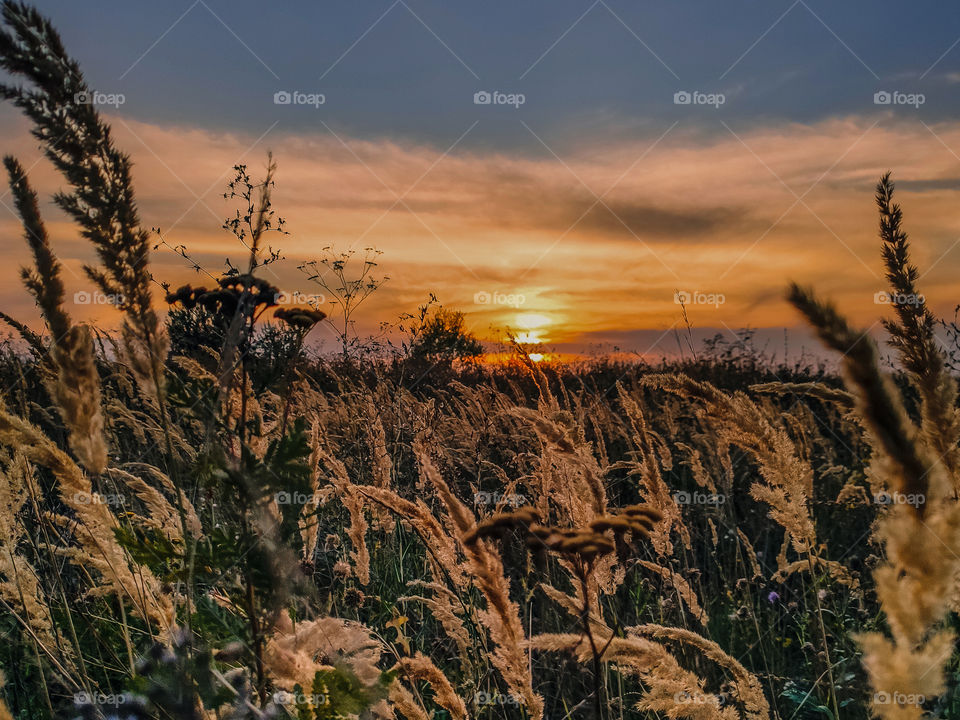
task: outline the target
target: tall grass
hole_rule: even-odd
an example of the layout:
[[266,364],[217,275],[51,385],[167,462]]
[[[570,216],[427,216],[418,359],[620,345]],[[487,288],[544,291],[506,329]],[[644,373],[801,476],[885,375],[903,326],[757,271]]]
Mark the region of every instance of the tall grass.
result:
[[[4,2],[0,65],[31,85],[1,89],[34,122],[34,132],[70,188],[56,197],[97,252],[87,277],[119,300],[125,324],[117,337],[71,321],[57,260],[24,169],[11,157],[5,163],[32,264],[22,275],[44,318],[40,333],[3,314],[31,352],[1,352],[0,463],[0,591],[4,717],[259,718],[596,718],[911,718],[957,714],[955,609],[960,548],[957,389],[934,333],[937,321],[924,302],[896,303],[887,327],[903,371],[894,377],[881,371],[876,343],[810,290],[792,286],[789,298],[840,359],[842,378],[820,368],[773,366],[749,355],[708,351],[675,364],[457,365],[443,355],[427,373],[416,353],[383,362],[355,358],[349,319],[358,302],[342,304],[342,355],[333,361],[307,357],[306,336],[325,315],[314,307],[276,309],[276,289],[261,276],[263,233],[285,227],[273,214],[274,162],[257,181],[240,165],[226,196],[241,206],[226,224],[247,260],[209,288],[186,286],[165,294],[171,310],[165,323],[151,291],[148,233],[140,227],[128,160],[93,107],[75,100],[89,88],[48,21],[24,4]],[[921,298],[889,175],[877,189],[883,259],[893,297]]]

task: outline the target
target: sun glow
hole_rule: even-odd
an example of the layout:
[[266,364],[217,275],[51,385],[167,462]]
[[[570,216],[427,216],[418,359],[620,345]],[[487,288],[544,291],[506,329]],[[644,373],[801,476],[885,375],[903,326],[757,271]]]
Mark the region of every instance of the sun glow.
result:
[[515,339],[518,343],[526,345],[538,345],[547,342],[548,338],[545,334],[546,331],[553,322],[550,317],[541,313],[530,312],[518,314],[515,318],[515,326],[521,331],[516,333]]
[[552,324],[551,318],[541,313],[531,313],[521,313],[516,316],[515,323],[517,327],[523,330],[536,330]]
[[539,330],[531,330],[533,331],[518,332],[515,337],[516,341],[521,344],[541,344],[547,341],[547,338],[543,336]]

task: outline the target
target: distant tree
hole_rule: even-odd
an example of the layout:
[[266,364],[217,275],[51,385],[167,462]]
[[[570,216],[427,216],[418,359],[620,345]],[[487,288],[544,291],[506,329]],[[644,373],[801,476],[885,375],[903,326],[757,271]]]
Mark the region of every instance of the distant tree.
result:
[[440,307],[430,316],[425,318],[411,346],[411,356],[417,358],[444,359],[455,359],[480,356],[484,352],[482,342],[466,330],[463,312],[447,310]]

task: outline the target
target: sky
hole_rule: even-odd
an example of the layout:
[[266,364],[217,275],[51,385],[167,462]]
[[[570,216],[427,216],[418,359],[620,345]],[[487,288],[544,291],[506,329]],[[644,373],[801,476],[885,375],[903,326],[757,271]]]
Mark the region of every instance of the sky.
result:
[[[445,306],[463,311],[473,332],[492,340],[511,327],[561,350],[616,346],[643,354],[676,349],[676,330],[690,323],[700,337],[750,327],[779,348],[784,327],[805,343],[797,316],[781,298],[789,279],[813,284],[868,328],[887,314],[872,189],[881,173],[892,169],[927,299],[938,313],[952,318],[960,256],[960,5],[937,2],[724,1],[714,2],[367,0],[308,2],[46,0],[37,6],[53,20],[84,72],[120,146],[131,154],[143,224],[161,229],[163,241],[153,258],[154,276],[173,285],[198,280],[187,262],[169,248],[181,246],[213,276],[244,253],[221,223],[235,208],[222,197],[233,165],[243,163],[260,175],[270,150],[278,164],[274,202],[291,235],[275,238],[286,259],[267,268],[271,280],[291,295],[320,293],[296,267],[331,246],[337,251],[379,249],[377,272],[390,278],[356,316],[363,333],[437,295]],[[110,323],[111,308],[98,303],[80,269],[93,255],[48,199],[63,183],[44,160],[15,107],[0,106],[1,149],[20,158],[43,197],[43,209],[80,318]],[[7,238],[0,270],[0,299],[6,312],[35,323],[38,314],[16,277],[25,252],[8,194],[0,197],[0,224]]]

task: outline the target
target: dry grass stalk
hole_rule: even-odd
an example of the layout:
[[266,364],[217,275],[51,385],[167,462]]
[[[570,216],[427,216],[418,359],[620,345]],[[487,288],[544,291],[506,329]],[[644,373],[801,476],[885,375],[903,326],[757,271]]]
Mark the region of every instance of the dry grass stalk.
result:
[[[509,584],[505,576],[501,557],[485,542],[480,540],[474,543],[462,545],[469,573],[486,600],[486,607],[478,612],[479,619],[488,630],[495,646],[491,656],[491,662],[501,674],[511,692],[526,705],[533,720],[543,720],[543,700],[534,690],[527,656],[523,646],[525,635],[520,619],[519,606],[509,597]],[[477,523],[474,515],[453,493],[420,443],[415,443],[414,450],[424,482],[432,487],[445,507],[461,538],[469,533]]]
[[734,681],[738,700],[743,706],[747,720],[766,720],[769,716],[769,707],[758,678],[747,670],[741,663],[721,649],[716,643],[688,630],[651,624],[628,629],[630,634],[674,641],[696,649],[705,657],[730,673]]
[[[97,571],[106,584],[101,588],[91,589],[91,593],[113,592],[130,600],[140,617],[151,626],[151,632],[162,639],[167,639],[174,626],[174,608],[170,597],[161,591],[159,582],[147,567],[138,566],[136,572],[131,569],[127,556],[114,537],[117,521],[106,503],[99,501],[90,481],[76,464],[33,425],[0,409],[0,443],[19,449],[29,461],[48,468],[54,475],[61,500],[73,511],[77,520],[75,535],[80,547],[65,548],[61,551],[74,562]],[[63,519],[64,524],[73,526],[70,521]]]
[[365,537],[368,525],[364,512],[364,503],[359,489],[350,481],[348,473],[343,463],[324,450],[320,456],[330,471],[330,479],[337,491],[344,506],[347,510],[350,518],[348,533],[353,549],[351,555],[353,572],[361,585],[367,585],[370,581],[370,556]]
[[876,190],[876,201],[880,216],[880,235],[887,280],[890,284],[892,303],[897,320],[884,320],[884,326],[891,336],[890,344],[897,349],[903,363],[919,390],[921,398],[921,430],[925,443],[953,477],[955,496],[960,496],[960,419],[956,405],[957,383],[947,370],[944,355],[939,346],[935,334],[936,322],[917,286],[920,271],[910,262],[908,237],[902,226],[902,211],[899,205],[893,202],[894,186],[888,171],[879,181]]
[[18,551],[18,545],[25,538],[24,527],[18,515],[30,494],[27,485],[33,469],[21,453],[16,453],[12,459],[8,459],[6,471],[0,473],[0,577],[0,598],[9,605],[22,610],[22,616],[43,647],[69,654],[63,659],[70,663],[69,650],[60,645],[54,635],[54,626],[47,598],[40,585],[36,570]]
[[617,386],[619,398],[633,431],[633,440],[639,452],[638,467],[635,472],[639,475],[646,490],[644,501],[652,504],[663,516],[663,521],[655,528],[652,538],[653,547],[660,556],[668,555],[672,552],[673,546],[670,540],[670,533],[674,528],[678,531],[685,546],[689,549],[691,540],[679,508],[661,474],[658,456],[654,449],[652,435],[639,404],[618,381]]
[[467,720],[468,715],[465,703],[457,694],[447,678],[439,668],[427,657],[420,653],[416,653],[413,657],[404,657],[399,659],[397,665],[410,680],[417,681],[424,681],[430,684],[434,692],[434,699],[437,704],[446,709],[454,720]]
[[809,506],[809,499],[812,492],[813,472],[808,462],[799,456],[795,444],[784,430],[773,425],[762,410],[743,393],[725,394],[706,383],[702,383],[680,375],[653,375],[643,379],[645,383],[686,398],[699,400],[703,403],[721,442],[735,445],[751,453],[759,464],[765,482],[751,485],[751,496],[770,505],[770,517],[787,530],[795,551],[803,556],[816,545],[816,534]]
[[53,253],[45,227],[40,216],[37,196],[30,186],[22,166],[10,156],[3,159],[8,172],[11,191],[25,231],[25,237],[34,259],[35,270],[23,268],[21,272],[22,279],[39,306],[52,336],[51,356],[57,377],[48,379],[47,386],[69,431],[70,447],[86,469],[96,475],[105,469],[107,462],[107,449],[101,405],[100,382],[94,358],[94,347],[90,330],[86,325],[74,326],[64,308],[64,288],[60,275],[60,264]]
[[[878,595],[892,634],[891,640],[876,632],[861,635],[865,662],[875,691],[897,698],[921,695],[929,699],[941,693],[946,685],[942,665],[950,654],[954,636],[951,631],[935,629],[946,614],[958,564],[956,559],[960,550],[960,507],[954,499],[954,483],[941,460],[927,443],[928,433],[919,434],[907,415],[892,383],[880,373],[875,344],[866,333],[852,330],[832,305],[818,301],[811,292],[793,285],[789,297],[829,347],[843,353],[841,362],[847,384],[855,397],[857,409],[877,456],[873,461],[874,470],[890,490],[914,501],[896,503],[879,524],[878,535],[885,543],[888,561],[873,573]],[[921,705],[896,702],[874,705],[875,713],[891,720],[909,720],[924,715]]]
[[[693,674],[681,667],[661,644],[636,636],[604,638],[603,662],[614,664],[621,673],[638,676],[647,686],[647,691],[637,706],[638,710],[660,712],[671,718],[684,718],[690,720],[737,720],[738,715],[733,707],[724,707],[720,697],[703,691],[703,682]],[[532,637],[527,646],[535,650],[572,653],[582,664],[592,660],[592,650],[583,634],[541,634]]]

